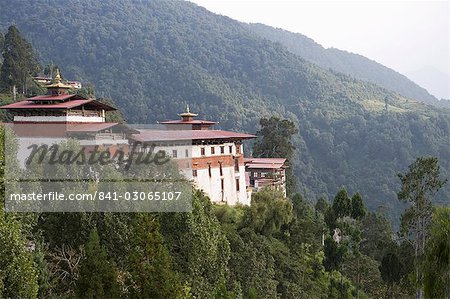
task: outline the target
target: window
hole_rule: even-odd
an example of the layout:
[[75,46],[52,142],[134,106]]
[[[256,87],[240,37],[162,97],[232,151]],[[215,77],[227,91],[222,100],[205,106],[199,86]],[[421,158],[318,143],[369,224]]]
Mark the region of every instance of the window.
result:
[[220,176],[223,176],[223,173],[222,162],[219,162]]
[[234,159],[234,165],[235,163],[234,168],[237,173],[239,170],[239,160],[238,159]]
[[178,154],[177,155],[177,150],[172,150],[172,156],[173,158],[177,158]]
[[220,153],[223,154],[225,153],[225,147],[224,146],[220,146]]
[[215,147],[211,147],[211,154],[215,154]]
[[236,191],[240,191],[240,181],[237,177],[236,182]]
[[187,148],[185,151],[185,157],[189,157],[189,151]]
[[231,146],[229,146],[229,153],[232,154],[233,152],[233,147]]
[[204,156],[205,156],[205,149],[203,146],[201,149],[201,155]]
[[212,177],[212,174],[211,165],[212,164],[208,163],[208,171],[209,177]]
[[186,168],[190,168],[190,163],[191,162],[187,161],[185,163]]
[[240,144],[236,144],[236,153],[239,154],[241,153],[241,145]]
[[197,177],[198,173],[197,175],[197,170],[195,169],[191,171],[193,172],[192,173],[193,177]]

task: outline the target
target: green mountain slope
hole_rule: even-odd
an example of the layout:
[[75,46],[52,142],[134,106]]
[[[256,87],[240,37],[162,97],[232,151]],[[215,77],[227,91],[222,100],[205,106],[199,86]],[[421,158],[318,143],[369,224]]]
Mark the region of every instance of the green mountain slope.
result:
[[[364,195],[370,208],[376,209],[382,204],[392,216],[397,216],[402,206],[397,202],[395,193],[399,186],[396,173],[402,171],[419,155],[438,155],[445,172],[450,170],[450,118],[448,110],[442,110],[407,99],[382,87],[323,69],[293,54],[282,46],[260,37],[239,22],[212,13],[189,2],[172,1],[121,1],[117,0],[89,1],[74,0],[66,1],[48,0],[44,2],[5,0],[0,2],[0,29],[15,23],[39,52],[43,63],[52,62],[62,67],[63,76],[95,84],[99,95],[110,97],[123,109],[129,122],[140,123],[172,119],[189,103],[192,111],[199,112],[200,117],[219,121],[221,128],[255,133],[259,118],[274,114],[294,120],[301,131],[296,139],[297,153],[294,170],[302,192],[310,197],[334,195],[342,185],[347,185],[351,192],[358,190]],[[443,193],[447,198],[450,193],[448,187]]]
[[274,28],[263,24],[247,24],[248,28],[259,35],[272,41],[280,43],[293,53],[326,69],[329,69],[349,75],[361,80],[369,81],[401,94],[407,97],[412,98],[425,103],[440,106],[450,107],[450,105],[447,101],[441,102],[433,96],[425,89],[413,82],[405,76],[385,66],[363,56],[334,48],[330,48],[326,49],[311,39],[299,33],[294,33],[281,29]]

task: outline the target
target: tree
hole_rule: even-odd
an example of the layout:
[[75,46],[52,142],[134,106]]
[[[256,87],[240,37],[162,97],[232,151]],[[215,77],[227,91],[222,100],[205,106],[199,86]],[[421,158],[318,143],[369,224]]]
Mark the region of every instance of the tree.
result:
[[387,298],[392,298],[392,288],[395,283],[399,282],[402,276],[402,270],[403,266],[400,261],[396,253],[392,252],[387,252],[383,257],[379,268],[383,281],[388,285],[387,294]]
[[54,74],[56,74],[57,70],[61,70],[60,69],[57,65],[53,65],[52,63],[50,64],[48,64],[45,66],[43,71],[44,75],[48,76],[52,78],[54,77]]
[[282,226],[289,223],[293,217],[293,206],[284,196],[282,192],[274,190],[263,190],[252,195],[252,205],[246,209],[244,214],[243,225],[251,228],[257,233],[269,236],[278,232],[279,232]]
[[359,225],[360,227],[362,240],[360,245],[360,249],[362,253],[380,262],[387,251],[394,249],[397,246],[395,242],[392,237],[394,234],[392,230],[390,222],[382,215],[370,212],[360,221]]
[[230,246],[228,241],[221,229],[220,224],[214,214],[210,200],[203,194],[199,191],[195,191],[192,196],[192,212],[186,213],[162,213],[160,216],[161,231],[176,265],[176,270],[180,275],[183,282],[188,284],[191,288],[192,296],[200,298],[204,298],[209,296],[213,293],[220,282],[226,278],[227,266],[230,255]]
[[351,200],[349,197],[345,188],[341,188],[335,197],[332,206],[333,210],[335,214],[338,218],[348,216],[350,216],[352,212],[352,207]]
[[344,260],[345,254],[347,253],[348,249],[346,245],[344,244],[339,244],[334,241],[330,236],[325,239],[324,254],[325,252],[324,266],[327,271],[338,270],[340,269],[340,267]]
[[132,280],[131,297],[136,298],[179,298],[181,294],[181,285],[177,274],[172,268],[172,261],[168,251],[163,242],[163,238],[159,230],[159,224],[156,218],[149,214],[137,214],[133,229],[133,236],[131,240],[133,250],[130,254],[130,272],[132,276]]
[[37,272],[34,267],[32,254],[26,249],[26,241],[21,232],[20,223],[11,217],[6,218],[2,207],[0,210],[0,298],[37,298],[38,289],[37,278]]
[[90,234],[89,239],[85,246],[86,256],[81,264],[80,275],[76,287],[76,294],[78,298],[120,298],[119,287],[117,281],[117,277],[115,269],[108,259],[106,249],[100,244],[100,240],[96,229],[93,229]]
[[[120,124],[126,123],[126,120],[124,115],[121,110],[117,109],[119,110],[113,111],[111,111],[106,114],[106,122],[113,122],[122,123]],[[115,108],[117,108],[117,107],[113,100],[108,98],[98,98],[97,100],[102,103],[106,104]]]
[[434,210],[430,227],[430,234],[427,242],[427,246],[425,252],[425,257],[423,265],[424,285],[424,293],[426,298],[450,298],[450,208],[439,207]]
[[250,228],[244,228],[237,232],[229,232],[227,236],[230,243],[231,253],[229,264],[231,277],[237,280],[241,285],[244,298],[275,298],[277,295],[277,283],[275,270],[274,259],[271,254],[264,236],[257,234]]
[[415,248],[415,257],[417,297],[422,299],[422,289],[423,277],[420,267],[420,259],[423,254],[425,249],[427,228],[431,218],[432,208],[432,198],[445,182],[440,179],[440,169],[437,157],[418,157],[415,162],[410,165],[406,174],[398,174],[402,185],[398,195],[399,200],[410,203],[411,207],[406,210],[401,218],[401,232],[405,235],[411,235]]
[[287,195],[295,192],[296,188],[292,170],[295,148],[291,140],[294,135],[298,134],[298,130],[293,121],[272,116],[271,118],[260,118],[260,124],[261,128],[257,133],[259,138],[253,148],[253,156],[257,157],[274,158],[286,158],[288,166],[286,170],[286,181]]
[[321,197],[317,200],[317,202],[315,206],[316,211],[322,213],[324,216],[326,212],[330,205],[328,201],[325,198]]
[[18,29],[13,25],[9,27],[4,39],[4,43],[2,52],[3,58],[3,63],[0,72],[0,87],[4,89],[10,88],[14,86],[21,86],[23,93],[27,93],[27,86],[30,76],[35,75],[39,72],[41,68],[35,53],[30,43],[22,37]]
[[367,211],[364,205],[362,197],[358,191],[356,194],[354,194],[351,200],[351,217],[357,220],[359,220],[363,218],[366,215]]
[[[0,31],[0,52],[3,48],[4,44],[4,36]],[[3,62],[3,57],[4,56],[0,55],[0,68],[1,70],[1,66]]]

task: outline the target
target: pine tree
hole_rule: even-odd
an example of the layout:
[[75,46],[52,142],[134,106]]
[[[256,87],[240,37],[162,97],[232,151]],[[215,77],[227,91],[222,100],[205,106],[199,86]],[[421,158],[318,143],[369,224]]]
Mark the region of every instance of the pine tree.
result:
[[341,188],[335,197],[333,203],[332,208],[335,214],[338,218],[341,217],[350,216],[352,211],[352,206],[351,201],[349,197],[345,188]]
[[292,163],[295,151],[295,148],[291,140],[294,135],[298,134],[298,130],[293,121],[272,116],[270,119],[264,118],[260,119],[260,124],[261,128],[257,133],[259,138],[254,147],[253,152],[253,156],[257,157],[274,158],[286,158],[288,166],[286,170],[286,184],[287,194],[290,195],[296,191],[296,182],[292,170]]
[[351,200],[351,214],[352,218],[359,220],[363,218],[366,214],[367,212],[365,207],[363,201],[362,197],[358,191],[356,194],[354,194]]
[[40,69],[40,65],[33,49],[30,43],[22,37],[18,29],[14,26],[10,26],[7,33],[4,38],[4,42],[2,50],[3,62],[0,71],[0,88],[7,89],[14,86],[22,88],[23,93],[27,93],[27,83],[31,75],[36,75]]
[[82,263],[81,263],[80,276],[77,282],[76,289],[76,294],[78,298],[120,298],[116,272],[110,261],[108,260],[107,253],[104,247],[100,245],[100,238],[95,228],[90,234],[89,239],[85,247],[86,252],[86,256]]
[[326,199],[322,197],[320,197],[317,201],[316,205],[315,206],[315,210],[320,213],[325,214],[330,205]]
[[168,251],[163,242],[163,238],[159,230],[159,223],[154,217],[148,214],[141,214],[137,216],[134,227],[134,235],[132,241],[134,250],[130,255],[130,270],[132,277],[134,287],[131,291],[132,297],[139,298],[178,298],[181,294],[181,285],[177,273],[172,270],[172,261]]

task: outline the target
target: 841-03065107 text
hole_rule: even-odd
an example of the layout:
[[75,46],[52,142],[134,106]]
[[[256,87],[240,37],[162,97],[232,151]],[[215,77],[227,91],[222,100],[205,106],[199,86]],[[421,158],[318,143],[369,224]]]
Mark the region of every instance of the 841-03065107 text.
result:
[[178,191],[165,191],[145,192],[134,191],[130,192],[124,192],[123,194],[118,192],[98,192],[98,200],[119,200],[123,199],[128,200],[152,200],[157,201],[178,200],[182,192]]

